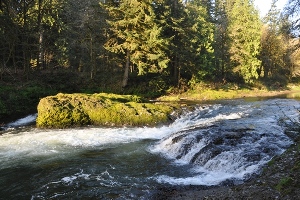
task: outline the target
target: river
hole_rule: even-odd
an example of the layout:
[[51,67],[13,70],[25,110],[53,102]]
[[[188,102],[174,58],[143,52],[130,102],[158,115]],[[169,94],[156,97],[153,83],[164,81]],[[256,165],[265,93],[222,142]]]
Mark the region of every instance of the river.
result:
[[215,101],[197,104],[194,109],[188,109],[177,119],[172,123],[167,125],[154,127],[122,127],[114,128],[89,126],[75,129],[39,129],[34,126],[35,114],[11,123],[7,125],[0,135],[0,199],[144,199],[150,199],[157,188],[178,185],[199,185],[206,186],[230,184],[241,184],[253,175],[258,174],[264,165],[273,157],[282,153],[292,144],[292,140],[283,133],[289,124],[298,123],[299,119],[300,102],[296,99],[284,98],[271,98],[269,99],[246,99]]

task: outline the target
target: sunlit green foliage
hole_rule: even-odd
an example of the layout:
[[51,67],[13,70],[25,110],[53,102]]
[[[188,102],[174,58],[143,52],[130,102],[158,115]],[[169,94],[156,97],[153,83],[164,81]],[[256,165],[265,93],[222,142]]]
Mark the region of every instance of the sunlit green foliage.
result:
[[[212,45],[213,41],[213,37],[214,28],[213,24],[210,20],[210,14],[205,4],[198,0],[193,0],[191,1],[187,1],[185,6],[183,10],[185,18],[180,24],[181,32],[179,32],[179,40],[175,47],[177,49],[173,52],[177,52],[179,72],[183,78],[190,80],[192,76],[194,81],[201,81],[206,78],[211,76],[214,72],[213,63],[213,53],[214,51]],[[178,78],[181,79],[180,75]]]
[[258,70],[262,62],[258,58],[260,51],[261,25],[258,12],[254,8],[253,2],[246,0],[236,0],[232,5],[232,7],[228,9],[227,13],[228,19],[228,29],[230,41],[229,46],[230,60],[233,71],[239,73],[243,78],[247,82],[252,82],[253,80],[258,78]]
[[285,86],[292,76],[293,72],[299,71],[298,70],[296,54],[297,55],[296,51],[298,43],[297,39],[293,38],[290,30],[291,26],[288,22],[286,17],[280,14],[280,10],[276,6],[276,2],[277,1],[273,0],[271,8],[268,13],[264,19],[265,26],[264,24],[261,41],[262,50],[261,48],[260,58],[262,62],[260,73],[260,75],[267,80],[271,80],[279,86]]
[[[33,72],[41,74],[50,74],[59,69],[63,69],[67,74],[75,73],[86,79],[92,79],[90,84],[99,88],[120,88],[118,91],[134,93],[139,90],[133,87],[141,86],[156,88],[146,93],[158,95],[171,91],[181,92],[204,81],[226,83],[230,82],[243,83],[252,83],[255,79],[263,77],[279,83],[286,82],[299,75],[299,54],[296,50],[299,46],[299,38],[297,38],[297,11],[298,1],[290,0],[286,11],[280,17],[275,8],[271,10],[261,32],[262,24],[251,0],[157,0],[153,1],[127,0],[118,1],[110,0],[106,1],[92,0],[81,1],[77,0],[27,0],[14,1],[2,0],[0,6],[0,79],[4,81],[8,79],[13,80],[20,77],[21,82],[27,80]],[[107,86],[107,81],[114,82],[114,86]],[[293,21],[288,14],[292,14]]]
[[[109,22],[110,26],[111,34],[106,44],[106,49],[115,53],[121,53],[126,61],[126,72],[128,73],[130,64],[133,70],[136,66],[137,68],[139,76],[149,72],[160,72],[167,67],[169,60],[166,56],[164,49],[165,49],[168,43],[168,39],[162,37],[162,27],[159,26],[154,9],[155,4],[151,1],[126,0],[120,2],[119,6],[107,6],[107,9],[111,18]],[[125,82],[123,86],[128,85]],[[127,78],[127,74],[125,74],[125,78]]]

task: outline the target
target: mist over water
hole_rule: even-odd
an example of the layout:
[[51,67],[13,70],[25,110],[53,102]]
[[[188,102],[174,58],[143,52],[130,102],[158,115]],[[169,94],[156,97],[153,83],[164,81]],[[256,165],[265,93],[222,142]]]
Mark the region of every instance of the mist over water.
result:
[[8,199],[24,197],[34,199],[90,198],[114,199],[119,198],[127,199],[148,198],[157,187],[169,185],[216,185],[229,181],[233,184],[238,184],[249,178],[255,173],[259,173],[263,165],[267,163],[273,156],[280,154],[293,143],[284,133],[287,125],[298,121],[299,102],[291,99],[271,99],[262,101],[248,102],[241,100],[231,100],[208,104],[198,104],[193,111],[188,111],[170,125],[155,127],[125,127],[119,128],[85,127],[74,129],[39,129],[32,126],[25,126],[35,120],[36,115],[32,115],[12,123],[0,136],[0,194]]

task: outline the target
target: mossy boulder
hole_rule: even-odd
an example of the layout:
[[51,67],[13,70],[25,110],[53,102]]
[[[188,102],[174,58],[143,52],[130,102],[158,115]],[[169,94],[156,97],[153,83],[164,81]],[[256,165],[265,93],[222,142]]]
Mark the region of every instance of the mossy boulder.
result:
[[41,99],[38,105],[38,109],[37,126],[43,128],[63,128],[75,126],[80,126],[92,124],[93,125],[113,125],[117,126],[128,125],[134,126],[153,125],[166,122],[170,119],[170,114],[177,108],[176,105],[172,105],[160,103],[143,103],[139,97],[132,95],[120,95],[103,93],[91,94],[64,94],[60,93],[54,96],[49,96]]

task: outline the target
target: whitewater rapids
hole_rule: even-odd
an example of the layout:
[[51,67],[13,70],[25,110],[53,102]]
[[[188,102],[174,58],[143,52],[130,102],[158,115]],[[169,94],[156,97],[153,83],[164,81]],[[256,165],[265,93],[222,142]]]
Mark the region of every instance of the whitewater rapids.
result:
[[[54,197],[56,195],[71,198],[75,190],[77,194],[84,194],[88,191],[90,196],[96,194],[108,199],[112,192],[118,197],[142,196],[161,184],[182,185],[216,185],[224,183],[238,184],[249,178],[255,173],[259,173],[262,167],[275,156],[285,151],[293,142],[284,134],[287,127],[292,124],[298,124],[300,105],[298,101],[289,99],[272,99],[268,100],[249,102],[241,100],[232,100],[196,105],[192,111],[188,110],[180,117],[171,124],[157,127],[123,127],[119,128],[91,127],[85,127],[73,129],[39,129],[25,124],[34,122],[36,115],[32,115],[9,124],[8,128],[0,134],[0,190],[8,197],[29,194],[33,200]],[[21,169],[28,170],[29,180],[19,180],[18,187],[9,188],[2,182],[12,176],[6,172],[15,173]]]

